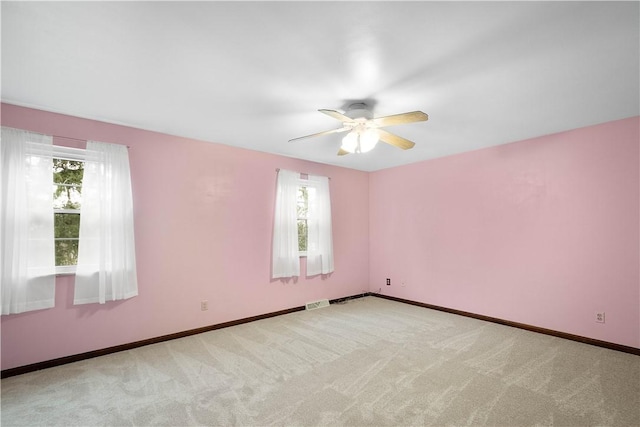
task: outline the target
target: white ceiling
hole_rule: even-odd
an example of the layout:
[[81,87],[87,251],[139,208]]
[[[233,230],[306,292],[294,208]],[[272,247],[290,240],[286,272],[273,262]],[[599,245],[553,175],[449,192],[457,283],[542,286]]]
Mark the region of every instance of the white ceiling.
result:
[[[640,18],[638,1],[622,2],[2,2],[2,102],[14,104],[367,171],[372,171],[632,116],[640,115]],[[405,151],[381,143],[370,153],[337,157],[341,133],[290,143],[292,138],[339,127],[339,122],[317,111],[323,109],[344,110],[352,100],[373,103],[375,117],[417,110],[427,112],[430,120],[386,129],[416,142],[415,148]]]

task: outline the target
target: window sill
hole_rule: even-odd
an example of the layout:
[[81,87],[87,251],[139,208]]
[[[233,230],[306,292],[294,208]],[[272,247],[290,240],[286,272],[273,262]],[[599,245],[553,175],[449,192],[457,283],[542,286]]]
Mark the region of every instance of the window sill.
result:
[[57,276],[74,275],[76,272],[76,267],[75,265],[71,265],[69,266],[57,266],[55,271],[55,275]]

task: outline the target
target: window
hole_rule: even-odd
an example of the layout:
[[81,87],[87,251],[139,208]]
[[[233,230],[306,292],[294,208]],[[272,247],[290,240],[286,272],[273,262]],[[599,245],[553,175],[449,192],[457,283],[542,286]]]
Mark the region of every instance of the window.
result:
[[[82,179],[84,168],[84,162],[59,158],[53,158],[54,226],[55,254],[55,267],[72,266],[77,265],[80,218]],[[57,268],[58,271],[69,270],[68,268]]]
[[3,255],[0,260],[0,279],[2,315],[55,307],[55,274],[75,273],[74,304],[97,303],[127,299],[138,294],[136,273],[132,190],[127,146],[87,140],[86,150],[53,145],[53,137],[3,126],[0,162],[1,197],[0,210],[0,233],[3,237]]
[[309,246],[309,232],[310,210],[310,203],[313,203],[316,196],[317,190],[313,184],[306,179],[301,179],[297,191],[296,207],[297,215],[298,243],[298,251],[300,252],[300,256],[306,256]]
[[308,235],[309,193],[311,189],[305,184],[301,184],[297,190],[297,205],[296,203],[297,215],[298,241],[298,250],[302,256],[306,254],[308,242]]
[[54,231],[56,266],[57,272],[73,271],[67,266],[75,266],[78,262],[78,240],[80,232],[80,210],[82,203],[82,176],[84,172],[84,161],[53,158],[53,197]]
[[329,189],[329,178],[320,176],[308,175],[308,179],[300,179],[300,173],[286,170],[278,170],[276,198],[274,217],[274,227],[272,251],[272,278],[284,278],[300,276],[300,256],[306,257],[306,273],[308,277],[319,274],[327,274],[333,271],[333,251],[331,219],[331,207]]

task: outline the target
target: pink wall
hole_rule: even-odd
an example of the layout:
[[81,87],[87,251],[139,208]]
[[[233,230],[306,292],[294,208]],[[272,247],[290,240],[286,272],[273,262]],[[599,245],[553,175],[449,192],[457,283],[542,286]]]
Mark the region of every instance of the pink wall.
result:
[[[600,125],[376,172],[370,174],[370,290],[402,298],[499,318],[634,347],[640,347],[639,208],[639,117]],[[606,324],[599,324],[594,321],[596,311],[606,311]],[[384,285],[386,277],[393,279],[391,286]]]
[[[134,195],[137,252],[140,295],[127,301],[97,305],[72,306],[73,275],[57,278],[55,309],[1,317],[2,370],[293,307],[322,298],[336,298],[382,288],[382,293],[640,348],[640,252],[639,117],[367,174],[351,170],[30,109],[2,104],[2,125],[50,134],[129,145]],[[288,282],[270,280],[270,253],[276,167],[331,176],[336,271],[329,276]],[[607,323],[598,324],[593,321],[595,311],[606,311]],[[200,312],[200,300],[208,299],[210,311]],[[69,140],[55,139],[58,144],[72,144]],[[392,286],[383,285],[386,277],[392,278]]]
[[[322,298],[332,299],[361,293],[368,288],[368,174],[362,172],[88,120],[2,104],[2,125],[48,134],[129,145],[135,215],[136,250],[138,265],[139,296],[122,302],[72,306],[73,276],[58,277],[56,285],[56,308],[2,317],[2,370],[75,354],[294,307]],[[276,167],[331,176],[335,263],[335,272],[328,276],[286,282],[270,279],[270,262],[272,227],[275,193]],[[200,300],[209,300],[209,311],[200,311]],[[64,144],[69,140],[54,139],[55,143]]]

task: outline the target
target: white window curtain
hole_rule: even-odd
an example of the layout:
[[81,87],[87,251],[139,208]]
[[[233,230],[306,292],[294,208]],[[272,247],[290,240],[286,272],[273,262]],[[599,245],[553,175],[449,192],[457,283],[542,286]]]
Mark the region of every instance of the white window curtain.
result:
[[334,271],[332,232],[331,211],[329,181],[328,177],[309,175],[308,180],[310,188],[314,188],[313,197],[309,197],[308,232],[307,265],[307,276],[330,273]]
[[278,173],[272,251],[272,278],[284,278],[298,276],[300,268],[299,263],[297,217],[296,204],[297,198],[297,191],[299,183],[299,173],[281,169]]
[[80,222],[78,260],[75,283],[74,304],[99,303],[130,298],[138,294],[135,253],[132,193],[128,153],[127,146],[87,141],[87,158],[85,163],[82,192],[83,197]]
[[22,130],[2,127],[0,143],[1,169],[0,175],[1,199],[0,217],[1,265],[1,281],[2,315],[54,307],[55,299],[55,264],[53,204],[52,137]]

